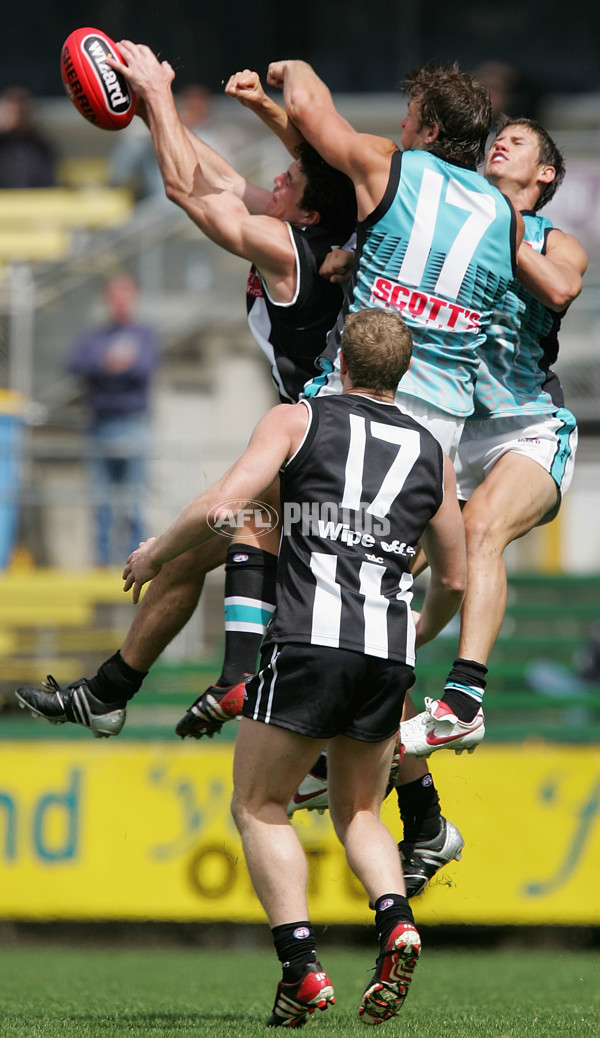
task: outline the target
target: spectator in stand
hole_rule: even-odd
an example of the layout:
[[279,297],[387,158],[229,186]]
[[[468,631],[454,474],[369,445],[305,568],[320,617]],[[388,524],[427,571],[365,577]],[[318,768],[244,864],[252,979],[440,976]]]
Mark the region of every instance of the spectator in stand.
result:
[[144,538],[140,500],[144,489],[149,441],[149,400],[151,381],[159,359],[157,338],[152,326],[138,321],[135,313],[138,300],[138,286],[133,278],[122,274],[112,277],[106,287],[105,298],[109,316],[107,324],[86,329],[74,344],[68,360],[68,370],[84,382],[90,417],[89,459],[92,499],[95,504],[96,544],[96,561],[99,566],[118,565]]
[[0,189],[28,188],[46,188],[56,186],[56,156],[52,146],[35,125],[34,110],[34,97],[28,89],[18,86],[13,86],[6,89],[0,96]]

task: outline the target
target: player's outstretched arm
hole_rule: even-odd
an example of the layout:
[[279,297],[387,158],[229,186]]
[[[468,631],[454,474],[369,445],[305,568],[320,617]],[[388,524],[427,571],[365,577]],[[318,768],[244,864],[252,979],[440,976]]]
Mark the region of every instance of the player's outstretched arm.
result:
[[292,156],[297,157],[297,148],[305,139],[292,122],[284,108],[278,104],[265,92],[258,74],[254,71],[246,69],[235,73],[230,77],[225,87],[225,93],[239,101],[239,103],[253,111],[262,121],[282,142]]
[[309,414],[303,404],[281,404],[271,409],[257,424],[246,450],[221,479],[187,504],[166,530],[157,537],[145,541],[129,557],[123,570],[124,592],[133,589],[133,601],[137,604],[142,586],[156,575],[165,563],[192,548],[199,546],[215,534],[213,527],[217,521],[230,513],[234,503],[238,510],[257,498],[271,485],[285,461],[295,452],[304,435]]
[[416,626],[416,648],[434,638],[457,612],[463,600],[467,576],[467,563],[464,524],[456,493],[456,481],[453,467],[447,456],[444,456],[444,498],[442,504],[424,532],[422,542],[431,571],[431,577],[420,616]]
[[295,126],[329,164],[347,174],[352,180],[356,190],[359,220],[369,215],[382,198],[388,181],[391,156],[398,148],[393,141],[385,138],[357,132],[335,107],[330,91],[311,66],[302,61],[287,60],[270,63],[266,81],[271,85],[283,89],[285,109]]
[[[293,252],[287,231],[281,221],[264,216],[252,215],[242,197],[246,195],[247,182],[217,153],[195,137],[181,122],[171,88],[173,73],[167,62],[160,63],[149,48],[122,40],[120,46],[126,65],[113,60],[113,66],[123,73],[144,99],[148,121],[167,197],[184,210],[203,232],[218,244],[235,254],[285,277],[289,275],[289,255]],[[264,192],[267,199],[271,199],[271,192]]]
[[541,254],[524,242],[520,247],[518,253],[518,279],[531,294],[550,309],[561,312],[567,308],[580,293],[583,285],[583,277],[588,265],[587,255],[579,242],[574,236],[566,234],[558,229],[552,229],[548,235],[545,254]]
[[270,199],[270,192],[250,184],[221,155],[199,138],[181,122],[172,91],[172,83],[176,74],[167,61],[160,62],[149,47],[125,40],[118,43],[123,59],[122,63],[114,58],[108,59],[109,64],[124,75],[143,102],[144,119],[150,130],[160,170],[168,197],[180,204],[179,199],[186,197],[193,191],[200,193],[215,190],[227,190],[241,199],[251,200],[255,211],[264,212]]

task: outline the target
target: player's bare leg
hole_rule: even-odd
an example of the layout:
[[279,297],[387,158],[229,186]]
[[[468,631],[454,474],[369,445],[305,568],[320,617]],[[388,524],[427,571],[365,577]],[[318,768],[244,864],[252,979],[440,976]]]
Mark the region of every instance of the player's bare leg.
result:
[[504,552],[508,544],[530,532],[556,504],[558,491],[555,481],[545,469],[530,458],[509,451],[497,463],[483,482],[474,492],[463,508],[468,556],[468,582],[461,612],[459,656],[486,664],[503,622],[507,598],[507,582]]
[[[404,754],[398,767],[393,766],[388,781],[388,791],[394,792],[397,797],[404,833],[398,847],[402,864],[407,898],[411,898],[422,894],[433,877],[452,860],[460,860],[465,841],[456,826],[442,815],[438,793],[426,758],[410,756]],[[323,751],[294,792],[287,808],[288,816],[301,809],[324,811],[329,805],[328,772],[327,752]],[[413,701],[407,693],[404,702],[402,721],[406,722],[417,714]]]
[[260,509],[258,519],[277,516],[277,523],[248,522],[235,530],[235,539],[223,536],[219,539],[227,542],[225,574],[225,650],[222,670],[218,679],[198,696],[177,724],[175,730],[180,737],[211,738],[218,733],[225,722],[239,717],[243,704],[245,682],[255,671],[261,642],[275,606],[277,553],[279,548],[279,478],[261,496],[261,502],[267,506],[266,512]]
[[380,819],[380,808],[386,789],[395,741],[395,737],[379,743],[365,743],[340,735],[330,741],[328,751],[330,782],[330,811],[336,832],[344,847],[348,863],[367,891],[375,911],[375,921],[380,947],[373,978],[369,982],[360,1000],[359,1014],[365,1022],[376,1024],[393,1016],[402,1008],[421,949],[421,942],[405,892],[402,868],[394,839]]
[[485,729],[481,704],[486,684],[487,662],[503,621],[507,598],[507,580],[504,552],[509,543],[523,536],[536,525],[556,506],[558,493],[555,481],[543,467],[530,458],[511,451],[502,457],[464,505],[463,518],[465,523],[468,565],[468,580],[460,617],[459,654],[446,681],[444,693],[439,700],[425,699],[425,711],[403,727],[403,739],[406,755],[427,756],[440,747],[472,752],[484,737]]
[[309,919],[306,893],[308,877],[307,861],[301,844],[286,814],[287,803],[295,787],[324,742],[243,717],[237,737],[234,757],[232,813],[241,836],[245,856],[252,883],[271,925],[275,946],[282,965],[282,978],[278,985],[272,1012],[267,1022],[269,1026],[301,1026],[317,1007],[322,1010],[335,1001],[333,987],[317,958],[314,935]]
[[225,538],[215,536],[199,548],[193,549],[165,564],[157,575],[148,585],[121,648],[121,656],[129,666],[139,671],[147,672],[172,640],[183,628],[195,611],[204,585],[206,574],[224,563],[228,543]]
[[372,903],[389,890],[405,894],[404,880],[396,844],[391,834],[380,819],[380,809],[385,795],[394,745],[394,738],[378,743],[366,743],[339,735],[328,744],[329,808],[336,834],[344,846],[349,866],[362,882]]
[[236,740],[233,769],[234,785],[232,812],[241,836],[247,863],[253,885],[272,925],[305,918],[308,910],[306,899],[307,865],[304,851],[286,813],[287,804],[292,793],[324,745],[324,741],[313,739],[273,725],[267,725],[242,717]]

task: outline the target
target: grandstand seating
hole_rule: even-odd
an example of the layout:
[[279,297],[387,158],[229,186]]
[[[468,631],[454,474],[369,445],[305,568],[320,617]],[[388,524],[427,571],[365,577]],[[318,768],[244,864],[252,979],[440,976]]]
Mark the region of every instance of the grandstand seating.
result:
[[[33,738],[56,737],[57,730],[21,711],[13,694],[15,687],[22,684],[38,684],[49,673],[64,683],[95,673],[99,663],[120,647],[134,613],[130,596],[123,595],[120,569],[102,569],[72,572],[51,568],[15,569],[0,573],[0,738],[22,737]],[[172,734],[174,723],[200,690],[216,676],[216,662],[203,661],[174,667],[162,662],[153,670],[144,687],[144,693],[128,719],[127,734],[134,738]],[[60,729],[61,738],[88,737],[86,732],[68,725]]]
[[133,210],[133,201],[130,193],[122,189],[103,187],[95,187],[88,190],[61,188],[0,191],[0,262],[43,262],[56,261],[66,258],[72,246],[73,232],[85,230],[89,231],[119,226],[127,222]]
[[81,676],[90,654],[96,657],[117,649],[128,626],[128,618],[123,619],[121,610],[131,608],[124,598],[119,572],[108,570],[70,573],[53,569],[28,569],[23,571],[9,570],[0,575],[0,623],[3,629],[3,638],[0,644],[0,687],[5,699],[16,683],[36,681],[59,667],[61,675]]
[[[555,576],[517,573],[510,574],[508,613],[491,657],[485,703],[488,742],[528,739],[589,742],[600,739],[600,687],[584,686],[577,677],[576,655],[585,642],[590,625],[599,619],[600,576]],[[0,612],[4,628],[0,644],[0,737],[42,737],[56,735],[56,730],[15,710],[14,686],[38,681],[51,672],[63,683],[94,672],[101,661],[120,646],[133,614],[129,599],[123,595],[119,571],[99,570],[70,573],[57,570],[34,569],[0,574]],[[124,737],[171,736],[174,723],[192,700],[218,675],[220,644],[213,644],[210,658],[182,663],[158,662],[150,671],[141,694],[130,708]],[[425,694],[438,699],[456,650],[457,625],[452,623],[442,635],[419,652],[414,698],[419,707]],[[77,738],[88,734],[66,725],[60,735]]]

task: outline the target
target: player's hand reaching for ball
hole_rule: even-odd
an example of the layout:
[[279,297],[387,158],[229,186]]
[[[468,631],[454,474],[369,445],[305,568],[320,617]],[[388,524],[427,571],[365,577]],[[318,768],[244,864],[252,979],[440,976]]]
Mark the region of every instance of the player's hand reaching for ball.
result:
[[142,586],[158,574],[162,565],[152,560],[152,552],[157,539],[153,537],[140,543],[139,547],[130,555],[125,565],[122,575],[125,583],[123,589],[125,593],[133,588],[132,598],[134,605],[138,603]]
[[107,63],[126,78],[140,98],[147,98],[155,91],[160,91],[171,86],[176,74],[169,62],[165,61],[160,62],[152,50],[144,44],[135,44],[128,40],[118,42],[118,47],[123,59],[122,63],[115,58],[107,59]]

